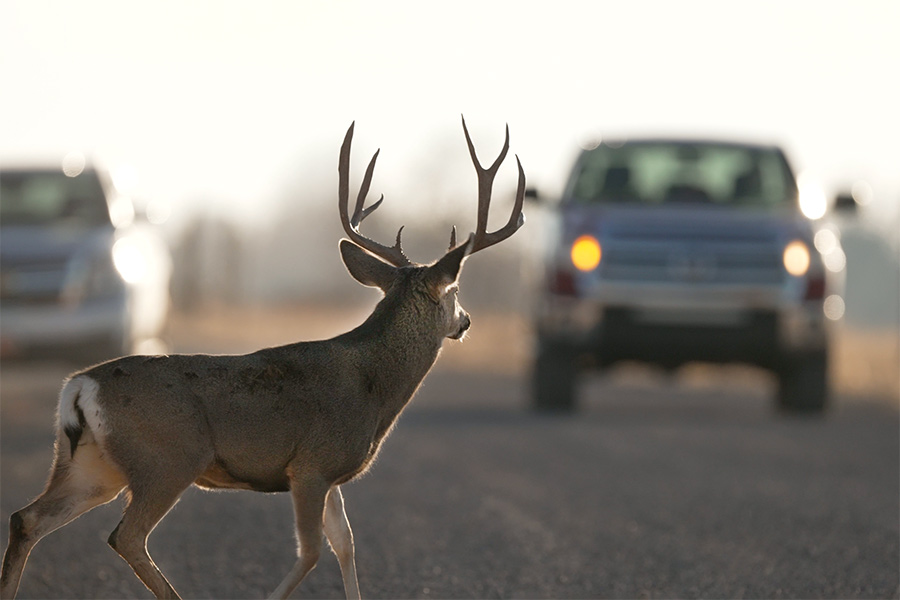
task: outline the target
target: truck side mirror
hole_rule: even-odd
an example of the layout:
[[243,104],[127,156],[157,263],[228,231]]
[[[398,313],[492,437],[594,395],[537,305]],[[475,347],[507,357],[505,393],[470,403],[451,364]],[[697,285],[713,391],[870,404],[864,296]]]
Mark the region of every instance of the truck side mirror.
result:
[[834,206],[835,211],[838,212],[848,214],[852,214],[856,212],[858,208],[858,204],[851,193],[847,192],[842,192],[835,197]]

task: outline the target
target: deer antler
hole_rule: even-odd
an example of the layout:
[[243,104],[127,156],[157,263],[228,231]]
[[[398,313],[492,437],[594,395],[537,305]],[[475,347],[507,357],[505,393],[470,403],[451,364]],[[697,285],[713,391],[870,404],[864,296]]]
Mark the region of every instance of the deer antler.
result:
[[376,160],[380,150],[376,151],[369,163],[363,178],[352,217],[348,216],[349,198],[349,164],[351,143],[355,121],[348,129],[340,151],[339,168],[339,213],[344,230],[353,242],[375,255],[398,267],[409,266],[413,264],[404,254],[401,247],[402,226],[398,232],[395,244],[390,247],[381,244],[362,235],[358,229],[361,222],[370,214],[380,206],[384,198],[382,194],[379,200],[365,209],[364,205],[371,181]]
[[[524,224],[525,219],[522,211],[525,191],[525,177],[523,169],[517,155],[518,181],[515,202],[512,213],[507,223],[502,228],[490,233],[487,232],[487,223],[493,183],[494,178],[509,149],[509,130],[507,124],[504,144],[500,154],[491,166],[486,169],[482,167],[477,157],[463,117],[462,123],[469,151],[477,172],[478,182],[478,208],[476,229],[469,255],[498,243],[509,237]],[[455,231],[451,238],[455,243]]]

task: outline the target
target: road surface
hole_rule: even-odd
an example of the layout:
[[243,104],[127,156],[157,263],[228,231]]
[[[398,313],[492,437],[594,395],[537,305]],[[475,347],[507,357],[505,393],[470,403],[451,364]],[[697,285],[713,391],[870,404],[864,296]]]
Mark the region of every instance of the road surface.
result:
[[[525,381],[512,375],[437,371],[431,375],[388,441],[371,473],[343,488],[355,534],[360,584],[365,598],[577,598],[766,597],[897,598],[900,527],[900,439],[896,407],[841,399],[827,418],[785,418],[770,411],[771,384],[724,374],[699,382],[673,381],[651,373],[590,379],[583,388],[584,409],[576,416],[540,417],[525,411]],[[295,552],[289,496],[246,492],[208,493],[191,488],[150,537],[149,552],[184,598],[259,598],[271,592],[293,563]],[[4,363],[2,367],[0,542],[6,547],[8,515],[40,492],[50,463],[55,395],[68,367],[60,364]],[[147,598],[152,597],[105,541],[120,517],[121,499],[94,511],[44,539],[33,552],[20,587],[21,598]],[[336,559],[326,552],[316,569],[292,595],[298,598],[340,598],[343,594]]]

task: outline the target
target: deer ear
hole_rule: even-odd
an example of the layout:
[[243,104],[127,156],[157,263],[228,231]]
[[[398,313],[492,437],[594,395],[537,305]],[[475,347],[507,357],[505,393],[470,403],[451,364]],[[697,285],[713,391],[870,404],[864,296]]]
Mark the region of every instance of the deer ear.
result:
[[344,264],[353,278],[365,286],[378,287],[383,291],[387,290],[394,281],[396,277],[397,268],[382,261],[348,240],[342,239],[340,243],[340,250]]
[[440,301],[447,289],[457,282],[462,265],[472,246],[473,235],[467,242],[449,251],[439,260],[428,268],[427,280],[429,292],[436,300]]

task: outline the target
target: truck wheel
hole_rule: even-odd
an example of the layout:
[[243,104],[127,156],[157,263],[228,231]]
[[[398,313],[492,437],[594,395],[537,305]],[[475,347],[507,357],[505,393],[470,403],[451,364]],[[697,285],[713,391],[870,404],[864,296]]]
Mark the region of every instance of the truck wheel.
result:
[[575,393],[578,373],[576,352],[571,348],[561,344],[546,344],[540,344],[533,370],[533,408],[538,411],[547,412],[572,412],[575,408]]
[[777,395],[777,402],[778,408],[786,412],[812,414],[822,413],[826,408],[828,397],[828,378],[827,357],[825,352],[813,355],[800,357],[790,360],[779,374],[779,385]]

